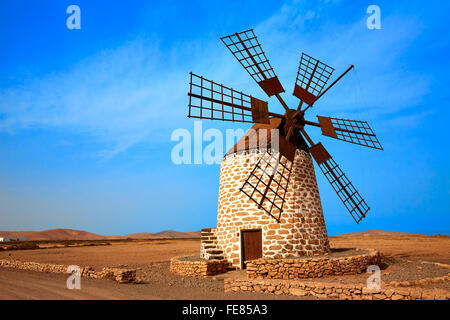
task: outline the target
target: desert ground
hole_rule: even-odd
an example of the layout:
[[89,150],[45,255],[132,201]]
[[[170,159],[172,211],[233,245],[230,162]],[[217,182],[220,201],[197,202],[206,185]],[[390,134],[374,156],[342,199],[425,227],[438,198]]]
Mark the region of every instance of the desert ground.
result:
[[[137,284],[120,284],[112,280],[81,278],[81,290],[66,290],[67,275],[18,270],[7,268],[0,268],[0,299],[299,299],[300,297],[284,295],[268,295],[257,293],[224,293],[223,288],[223,277],[243,277],[245,271],[234,271],[207,279],[197,279],[178,276],[169,272],[169,262],[172,257],[178,256],[199,255],[200,239],[160,239],[146,240],[138,240],[102,241],[65,243],[51,242],[40,243],[41,249],[27,250],[8,250],[0,251],[0,259],[8,259],[32,262],[85,266],[91,266],[95,269],[106,267],[128,267],[137,268],[137,276],[141,281]],[[330,237],[331,248],[371,248],[379,250],[383,254],[385,266],[382,271],[382,276],[390,281],[401,281],[419,279],[423,277],[432,277],[447,274],[448,270],[426,262],[435,262],[443,264],[450,264],[450,236],[425,236],[421,235],[401,236],[349,236]],[[357,276],[332,278],[328,281],[365,281],[367,275],[363,274]],[[434,285],[450,290],[448,283]]]
[[330,237],[330,243],[333,248],[348,248],[355,247],[376,249],[386,256],[399,259],[406,259],[414,261],[426,261],[450,264],[450,235],[444,235],[427,236],[423,235],[412,236],[351,236],[347,237],[343,236],[334,237]]

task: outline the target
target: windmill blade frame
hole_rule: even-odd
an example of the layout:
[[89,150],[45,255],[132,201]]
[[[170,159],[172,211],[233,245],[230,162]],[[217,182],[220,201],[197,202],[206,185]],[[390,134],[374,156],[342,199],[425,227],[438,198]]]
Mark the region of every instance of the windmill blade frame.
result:
[[335,69],[303,52],[301,56],[294,87],[293,95],[300,99],[301,101],[298,107],[299,110],[303,102],[304,102],[310,106],[316,101]]
[[285,201],[293,166],[293,162],[290,161],[279,152],[274,152],[269,148],[258,160],[240,190],[262,209],[279,223]]
[[374,132],[366,121],[352,120],[328,117],[317,116],[321,130],[323,135],[344,141],[375,149],[384,150]]
[[281,118],[283,116],[268,111],[268,102],[260,100],[244,93],[225,86],[197,75],[191,72],[190,77],[189,106],[188,117],[192,118],[216,120],[237,122],[250,123],[269,123],[269,116]]
[[318,143],[309,148],[311,154],[319,166],[322,172],[325,176],[357,224],[365,217],[370,208],[350,181],[321,143]]
[[276,95],[285,91],[273,69],[254,32],[252,29],[246,31],[240,32],[227,36],[221,38],[222,41],[239,62],[249,74],[258,84],[269,97]]

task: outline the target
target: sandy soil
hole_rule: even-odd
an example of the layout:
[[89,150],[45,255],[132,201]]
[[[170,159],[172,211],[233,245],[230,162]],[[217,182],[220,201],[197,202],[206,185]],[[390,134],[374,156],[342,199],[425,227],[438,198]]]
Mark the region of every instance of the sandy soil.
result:
[[112,245],[77,247],[54,248],[30,250],[0,251],[0,259],[11,259],[23,261],[28,261],[69,265],[91,266],[96,269],[108,266],[126,265],[131,266],[139,266],[150,262],[167,261],[176,256],[200,254],[200,240],[163,240],[153,241],[125,242],[111,242]]
[[[106,266],[126,266],[138,268],[138,277],[143,280],[143,284],[118,284],[110,280],[82,279],[82,290],[77,292],[65,288],[66,275],[40,273],[7,269],[0,269],[0,299],[174,299],[295,299],[299,297],[267,295],[252,293],[223,293],[223,276],[207,279],[184,278],[168,272],[170,257],[187,255],[199,255],[200,240],[170,240],[119,242],[111,242],[111,245],[39,249],[35,250],[0,251],[0,259],[14,259],[25,261],[85,266],[89,265],[97,269]],[[331,237],[330,241],[332,248],[374,248],[382,252],[388,265],[382,272],[384,281],[402,281],[445,274],[449,270],[422,262],[426,261],[450,264],[450,237],[402,236],[376,237],[356,237]],[[332,282],[366,282],[367,274],[332,278],[326,280]],[[236,277],[246,276],[243,271],[236,271]],[[435,284],[448,290],[448,284]],[[232,272],[224,277],[234,276]]]
[[405,259],[415,261],[429,261],[450,264],[450,236],[383,236],[363,237],[330,237],[330,245],[334,248],[370,248],[378,250],[383,254],[390,257],[400,259]]
[[[0,251],[0,259],[10,258],[25,261],[43,262],[61,264],[76,264],[82,266],[88,265],[95,267],[114,266],[119,264],[126,265],[140,265],[150,262],[157,262],[168,261],[172,256],[195,255],[199,253],[200,240],[176,240],[159,240],[132,242],[111,242],[111,245],[103,246],[70,247],[33,250]],[[385,255],[393,258],[417,261],[429,261],[450,264],[450,236],[433,237],[427,236],[390,236],[386,237],[330,237],[331,248],[370,248],[377,249]]]

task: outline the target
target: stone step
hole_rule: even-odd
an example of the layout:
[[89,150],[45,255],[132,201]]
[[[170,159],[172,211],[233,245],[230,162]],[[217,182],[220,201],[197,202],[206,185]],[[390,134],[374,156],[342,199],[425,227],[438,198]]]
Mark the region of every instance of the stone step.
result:
[[217,240],[217,237],[214,235],[210,236],[204,236],[206,237],[202,236],[201,239],[204,240],[202,239],[207,240]]
[[219,254],[215,254],[213,255],[209,255],[208,259],[210,260],[214,259],[219,260],[224,260],[224,256]]
[[202,238],[205,237],[215,236],[215,234],[210,232],[202,232],[201,235]]
[[217,247],[217,243],[215,242],[211,243],[205,244],[203,246],[204,249],[214,249],[221,250],[219,249],[221,248]]
[[219,249],[209,249],[205,251],[207,252],[205,253],[212,255],[223,254],[223,251]]

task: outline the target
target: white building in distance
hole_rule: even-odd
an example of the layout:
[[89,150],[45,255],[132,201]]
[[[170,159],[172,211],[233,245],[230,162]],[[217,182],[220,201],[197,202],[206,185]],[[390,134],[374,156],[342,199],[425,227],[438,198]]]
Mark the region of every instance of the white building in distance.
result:
[[0,242],[4,242],[17,241],[27,241],[27,238],[25,237],[12,238],[8,237],[0,237]]

